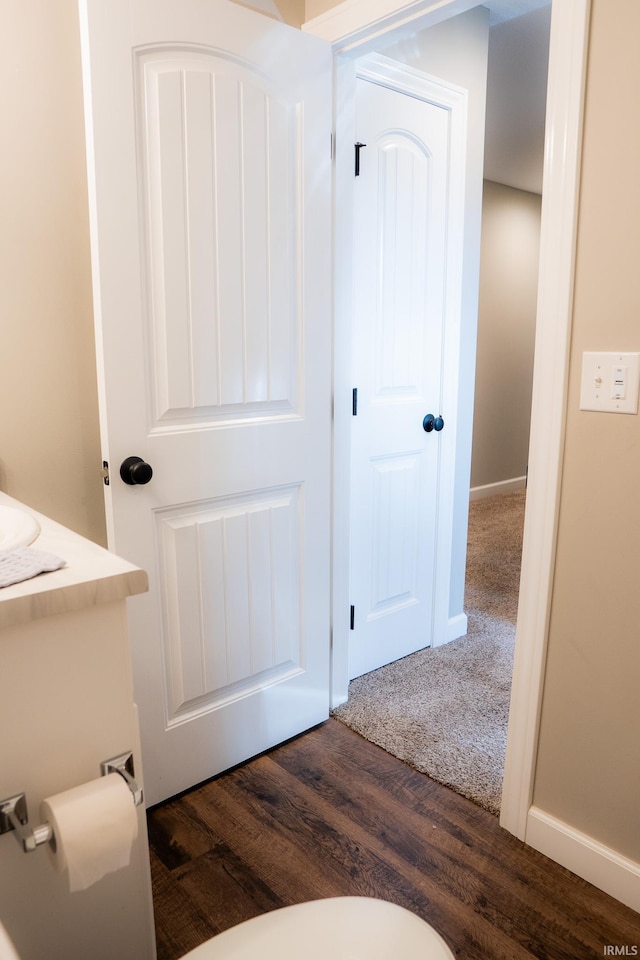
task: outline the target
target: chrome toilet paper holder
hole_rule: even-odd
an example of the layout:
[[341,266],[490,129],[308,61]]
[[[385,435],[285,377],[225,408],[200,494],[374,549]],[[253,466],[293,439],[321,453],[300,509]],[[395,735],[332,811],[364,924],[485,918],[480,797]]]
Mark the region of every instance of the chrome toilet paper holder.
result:
[[[55,840],[51,825],[47,822],[33,828],[29,823],[26,796],[25,792],[0,801],[0,835],[13,831],[18,843],[26,853],[32,852],[39,846]],[[127,752],[100,763],[101,777],[117,772],[125,781],[130,791],[135,806],[140,806],[143,802],[143,790],[134,778],[133,752]]]

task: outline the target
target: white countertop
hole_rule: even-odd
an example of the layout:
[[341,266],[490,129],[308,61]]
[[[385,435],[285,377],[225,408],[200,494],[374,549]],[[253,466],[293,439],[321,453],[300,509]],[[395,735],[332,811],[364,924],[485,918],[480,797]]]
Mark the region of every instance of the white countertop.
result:
[[144,592],[148,589],[148,580],[146,572],[25,505],[0,492],[0,505],[21,509],[35,517],[41,528],[40,535],[30,546],[55,555],[66,561],[66,566],[56,571],[44,573],[23,582],[0,588],[0,627],[12,626],[40,618],[81,609],[102,603],[118,600]]

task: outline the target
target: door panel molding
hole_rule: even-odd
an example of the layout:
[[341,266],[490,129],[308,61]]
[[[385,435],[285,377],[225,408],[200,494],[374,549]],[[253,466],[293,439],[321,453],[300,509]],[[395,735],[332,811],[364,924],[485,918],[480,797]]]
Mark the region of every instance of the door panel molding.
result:
[[156,537],[159,547],[160,589],[165,610],[163,633],[167,727],[218,707],[248,693],[267,679],[272,683],[304,669],[304,634],[300,618],[302,605],[301,534],[299,527],[301,487],[296,485],[155,511]]
[[[302,180],[301,131],[302,116],[294,92],[287,103],[255,66],[214,49],[180,43],[138,48],[134,55],[135,99],[140,179],[143,185],[141,208],[141,248],[147,272],[144,293],[150,372],[150,420],[156,429],[190,429],[194,416],[202,423],[229,423],[241,418],[271,418],[298,414],[297,384],[303,381],[299,368],[301,235],[295,214]],[[264,261],[259,242],[265,236],[286,255]],[[213,354],[219,359],[213,369],[207,359]]]

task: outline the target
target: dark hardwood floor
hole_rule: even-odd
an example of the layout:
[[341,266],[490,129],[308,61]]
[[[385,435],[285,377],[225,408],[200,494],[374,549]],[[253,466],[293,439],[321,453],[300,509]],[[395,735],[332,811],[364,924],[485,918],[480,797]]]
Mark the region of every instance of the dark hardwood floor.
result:
[[502,831],[496,818],[469,801],[415,771],[332,719],[323,725],[148,812],[159,960],[172,960],[217,933],[248,918],[285,905],[336,895],[367,895],[393,901],[423,917],[440,932],[456,956],[470,960],[589,960],[607,955],[606,946],[640,947],[640,916]]

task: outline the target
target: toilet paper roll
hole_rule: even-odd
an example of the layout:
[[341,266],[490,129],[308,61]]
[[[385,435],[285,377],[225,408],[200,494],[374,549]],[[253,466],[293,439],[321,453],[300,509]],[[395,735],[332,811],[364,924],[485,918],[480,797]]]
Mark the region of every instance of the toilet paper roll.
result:
[[129,865],[132,847],[138,831],[138,818],[132,795],[124,779],[118,773],[113,773],[43,800],[40,811],[41,818],[53,827],[54,840],[49,846],[50,855],[57,870],[68,871],[70,892],[79,891],[87,888],[108,874]]

